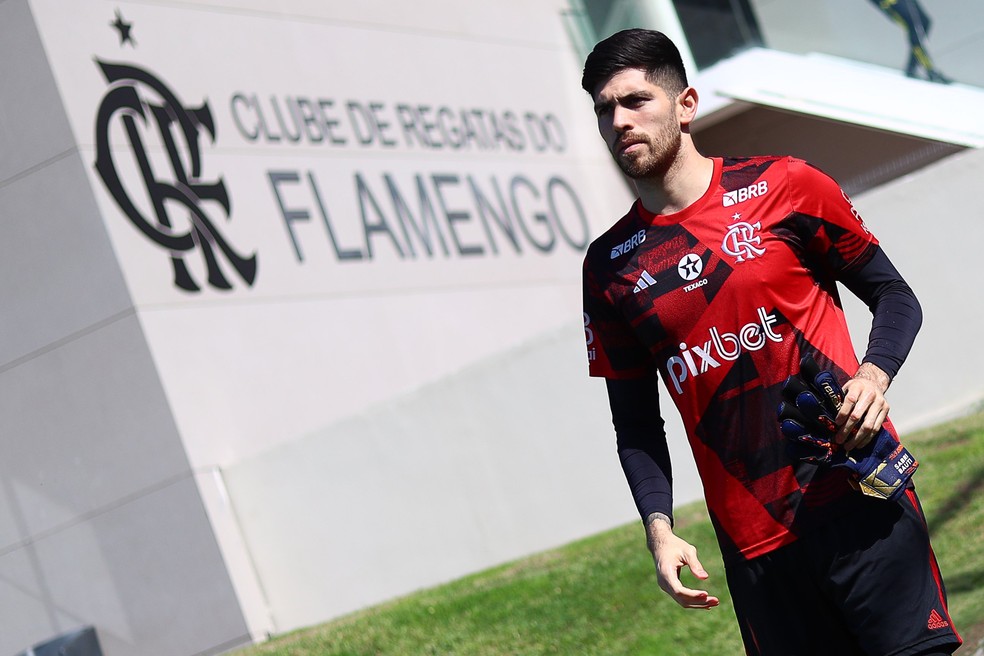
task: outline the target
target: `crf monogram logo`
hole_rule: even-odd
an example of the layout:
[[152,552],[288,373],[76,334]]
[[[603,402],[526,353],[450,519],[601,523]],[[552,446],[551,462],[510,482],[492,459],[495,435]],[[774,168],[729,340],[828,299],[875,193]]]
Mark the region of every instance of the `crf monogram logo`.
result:
[[760,221],[752,224],[742,221],[731,225],[722,242],[722,248],[724,252],[737,258],[737,262],[742,262],[765,254],[766,250],[757,246],[761,243],[761,238],[756,233],[761,227]]
[[[214,142],[215,132],[212,115],[207,102],[196,108],[185,107],[172,91],[150,73],[135,66],[97,62],[110,86],[100,105],[96,122],[96,169],[117,204],[135,226],[154,242],[170,252],[175,286],[188,291],[201,291],[185,259],[186,254],[199,250],[202,263],[209,285],[218,289],[231,289],[232,285],[220,265],[219,253],[248,286],[253,284],[256,274],[256,255],[243,256],[237,253],[221,234],[205,209],[218,206],[229,218],[230,200],[222,178],[203,181],[200,140],[204,132]],[[113,151],[112,136],[121,134],[116,125],[121,125],[143,184],[142,190],[132,174],[122,180]],[[147,145],[155,145],[164,152],[153,162]]]

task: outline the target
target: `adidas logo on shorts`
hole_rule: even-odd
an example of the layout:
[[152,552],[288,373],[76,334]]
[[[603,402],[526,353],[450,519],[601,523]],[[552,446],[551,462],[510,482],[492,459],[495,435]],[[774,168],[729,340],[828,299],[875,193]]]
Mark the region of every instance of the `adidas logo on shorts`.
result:
[[933,609],[930,614],[928,619],[927,626],[928,629],[935,630],[946,628],[950,626],[949,622],[945,621],[937,611]]

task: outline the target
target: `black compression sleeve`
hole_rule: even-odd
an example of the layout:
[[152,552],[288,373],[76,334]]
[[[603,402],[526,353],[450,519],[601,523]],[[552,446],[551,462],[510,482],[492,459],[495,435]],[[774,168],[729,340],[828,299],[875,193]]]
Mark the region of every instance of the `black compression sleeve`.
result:
[[919,303],[911,289],[879,246],[870,261],[858,271],[847,275],[841,280],[845,286],[868,306],[873,316],[867,351],[862,361],[872,363],[894,378],[907,356],[922,322],[922,312]]
[[659,512],[672,519],[672,472],[663,419],[660,414],[657,381],[655,376],[640,379],[626,380],[607,380],[608,393],[617,440],[618,455],[635,503],[643,521],[652,513]]

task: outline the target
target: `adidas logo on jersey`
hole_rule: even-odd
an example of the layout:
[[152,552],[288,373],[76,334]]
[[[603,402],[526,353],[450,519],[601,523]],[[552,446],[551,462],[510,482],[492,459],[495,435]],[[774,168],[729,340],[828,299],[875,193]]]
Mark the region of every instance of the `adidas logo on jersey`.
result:
[[723,207],[729,207],[753,198],[764,196],[768,191],[768,183],[765,179],[757,183],[744,188],[728,192],[723,195]]
[[638,293],[652,285],[656,285],[656,280],[645,270],[643,270],[633,290],[634,293]]
[[930,613],[927,624],[927,629],[935,630],[947,628],[950,626],[949,622],[943,619],[941,615],[934,609]]

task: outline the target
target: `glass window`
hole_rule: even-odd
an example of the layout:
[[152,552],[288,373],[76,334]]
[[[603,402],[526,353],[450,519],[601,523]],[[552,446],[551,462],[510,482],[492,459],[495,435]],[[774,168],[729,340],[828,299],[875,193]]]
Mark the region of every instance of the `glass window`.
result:
[[763,45],[762,36],[751,6],[747,0],[674,0],[673,4],[676,9],[679,21],[688,41],[693,56],[698,69],[706,68],[749,47]]

